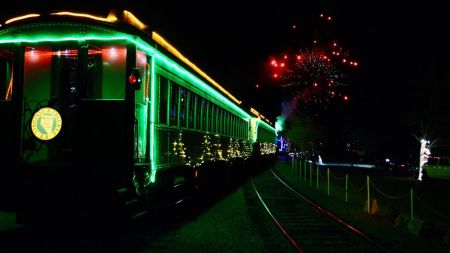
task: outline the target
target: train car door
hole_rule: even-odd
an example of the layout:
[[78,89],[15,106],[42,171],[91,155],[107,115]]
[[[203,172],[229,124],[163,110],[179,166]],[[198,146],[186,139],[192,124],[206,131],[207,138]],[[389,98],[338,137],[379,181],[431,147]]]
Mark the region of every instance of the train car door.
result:
[[[139,78],[139,87],[134,88],[134,94],[130,94],[130,98],[134,98],[134,127],[133,150],[133,178],[135,187],[137,192],[140,193],[144,190],[144,187],[148,185],[150,181],[151,168],[150,165],[151,131],[150,121],[151,111],[151,102],[150,98],[151,94],[151,59],[144,51],[136,50],[135,67],[130,73],[131,82],[136,82],[135,77]],[[129,84],[133,86],[137,84]]]

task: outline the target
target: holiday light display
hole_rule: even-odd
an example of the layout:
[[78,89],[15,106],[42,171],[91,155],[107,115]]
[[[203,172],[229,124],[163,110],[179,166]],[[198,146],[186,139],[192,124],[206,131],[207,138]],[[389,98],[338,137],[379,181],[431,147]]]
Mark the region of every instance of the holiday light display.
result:
[[227,160],[235,158],[240,157],[240,147],[239,140],[234,138],[230,138],[228,147],[227,152]]
[[423,173],[423,169],[424,165],[428,162],[428,159],[431,154],[429,147],[430,141],[423,139],[420,140],[421,145],[420,149],[419,172],[418,180],[422,180]]
[[220,135],[217,134],[213,136],[213,142],[212,147],[213,153],[212,151],[213,159],[216,160],[223,160],[222,149],[221,143],[220,140]]
[[173,148],[174,156],[178,159],[184,162],[185,162],[187,157],[186,154],[186,150],[185,145],[183,142],[183,137],[182,132],[180,132],[176,141],[173,142]]
[[200,159],[200,163],[202,163],[206,161],[209,161],[213,159],[212,146],[211,139],[209,135],[207,134],[205,134],[203,138],[204,139],[201,145],[201,149],[202,151],[199,161]]

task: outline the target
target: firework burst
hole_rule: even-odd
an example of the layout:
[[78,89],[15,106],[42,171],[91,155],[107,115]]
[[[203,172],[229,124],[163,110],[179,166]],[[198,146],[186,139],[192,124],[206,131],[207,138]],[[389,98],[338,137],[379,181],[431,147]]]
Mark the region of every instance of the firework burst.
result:
[[[298,105],[309,108],[316,107],[326,107],[334,101],[349,102],[349,96],[347,92],[349,85],[348,83],[350,71],[360,65],[357,61],[350,58],[348,51],[343,48],[336,40],[330,40],[325,38],[313,38],[311,46],[299,49],[291,49],[284,53],[277,56],[270,57],[269,64],[272,83],[281,86],[293,100],[297,101]],[[332,22],[332,17],[321,14],[320,18],[327,22]]]
[[335,98],[340,98],[347,102],[348,98],[346,91],[348,86],[346,70],[350,67],[354,67],[358,66],[358,62],[348,59],[343,52],[341,48],[337,48],[329,53],[327,48],[319,47],[315,47],[310,49],[301,49],[296,52],[282,55],[278,57],[273,57],[270,61],[270,65],[272,69],[272,77],[276,83],[282,87],[287,89],[294,99],[305,104],[329,104]]

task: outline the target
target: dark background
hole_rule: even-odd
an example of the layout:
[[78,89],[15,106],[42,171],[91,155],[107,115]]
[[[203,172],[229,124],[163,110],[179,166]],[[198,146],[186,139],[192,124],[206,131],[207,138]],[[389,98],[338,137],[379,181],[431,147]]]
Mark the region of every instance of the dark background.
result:
[[[65,2],[49,1],[17,2],[1,10],[0,19],[4,20],[17,15],[35,12],[60,11],[64,10],[81,11],[106,16],[112,8],[123,8],[132,12],[152,29],[158,32],[188,58],[248,106],[254,107],[274,122],[281,111],[281,103],[289,98],[269,82],[265,73],[270,56],[277,55],[288,49],[308,46],[314,36],[326,36],[339,40],[360,64],[349,79],[349,103],[327,108],[327,127],[343,138],[350,133],[358,140],[360,146],[376,156],[395,155],[418,159],[419,145],[417,138],[425,137],[435,141],[431,153],[449,155],[450,96],[450,21],[444,2],[425,1],[402,3],[391,1],[220,1],[145,1],[87,1]],[[333,24],[325,30],[317,20],[320,13],[333,16]]]

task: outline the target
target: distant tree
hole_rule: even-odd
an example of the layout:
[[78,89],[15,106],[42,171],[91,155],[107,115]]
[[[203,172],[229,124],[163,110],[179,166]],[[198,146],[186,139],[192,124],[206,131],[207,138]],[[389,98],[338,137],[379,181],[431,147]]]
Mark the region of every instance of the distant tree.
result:
[[296,112],[298,113],[293,114],[286,120],[285,125],[285,135],[291,145],[291,149],[292,148],[302,151],[312,151],[316,149],[320,140],[319,139],[321,135],[321,131],[318,125],[314,119],[306,115]]

